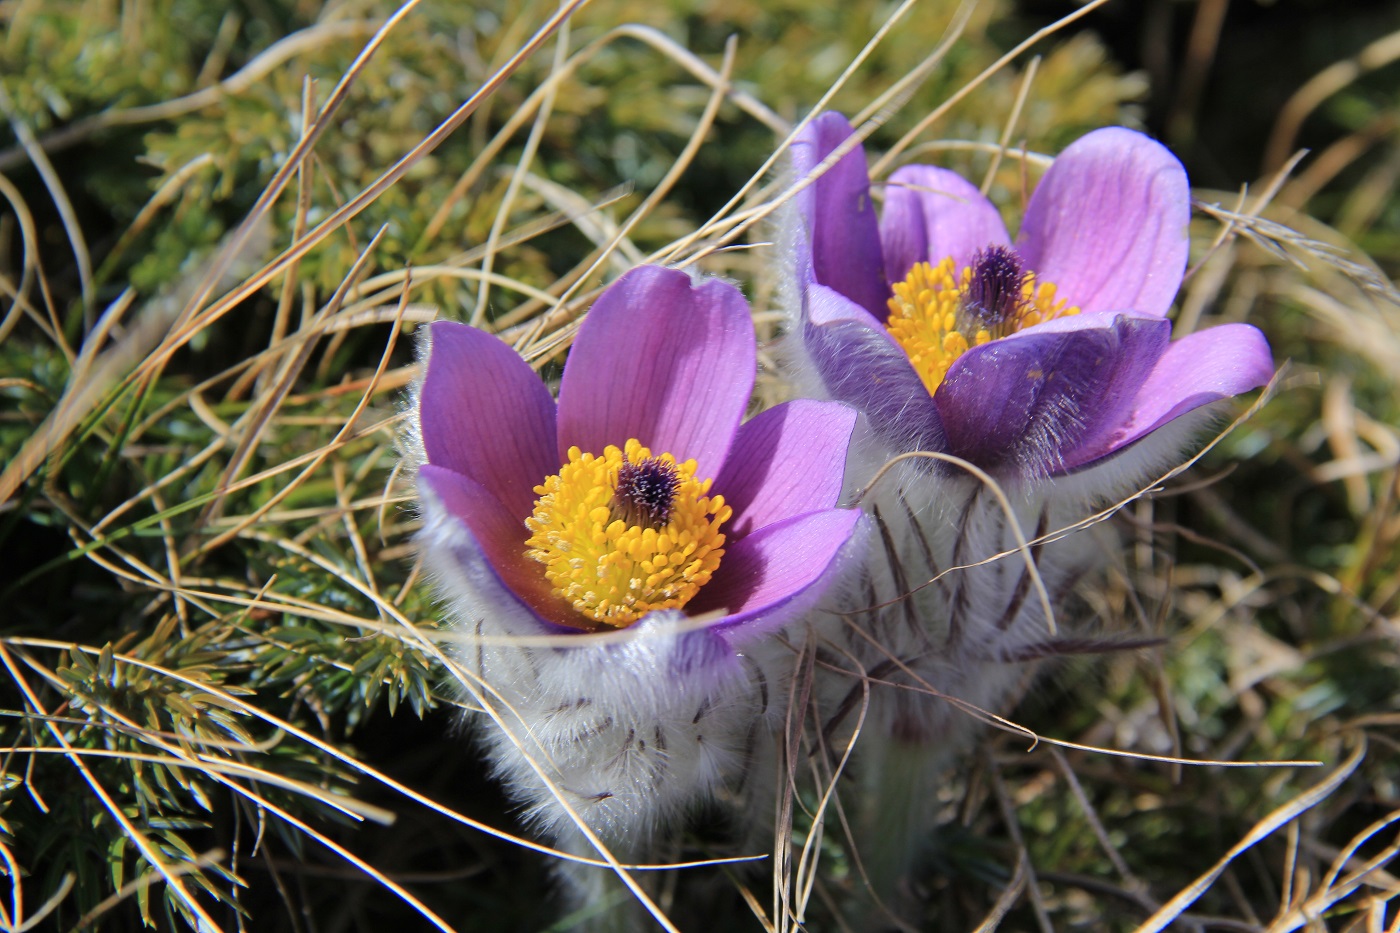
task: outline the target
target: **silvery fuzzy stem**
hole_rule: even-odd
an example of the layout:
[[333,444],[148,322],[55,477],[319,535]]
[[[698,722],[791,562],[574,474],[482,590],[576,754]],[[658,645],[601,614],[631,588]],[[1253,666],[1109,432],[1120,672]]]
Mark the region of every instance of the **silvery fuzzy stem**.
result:
[[[889,485],[873,489],[866,500],[879,528],[880,546],[872,547],[863,592],[849,594],[852,653],[867,660],[866,670],[882,672],[881,680],[905,684],[910,689],[876,691],[892,695],[880,716],[889,732],[910,739],[956,745],[970,723],[969,706],[994,712],[1007,691],[1021,679],[1023,666],[1054,653],[1063,640],[1082,635],[1083,621],[1068,612],[1076,583],[1102,563],[1109,550],[1096,529],[1082,529],[1054,540],[1052,533],[1085,517],[1089,510],[1077,499],[1066,502],[1040,489],[1007,491],[1005,504],[987,487],[977,481],[934,476],[912,469],[899,473]],[[962,702],[962,708],[935,695],[931,692]],[[1047,602],[1056,621],[1046,617]]]
[[929,831],[936,823],[938,812],[937,788],[956,751],[951,746],[922,741],[909,741],[888,734],[866,747],[860,777],[862,800],[872,803],[861,815],[860,831],[867,842],[858,852],[870,884],[873,903],[869,910],[874,926],[887,911],[899,917],[913,917],[916,899],[907,879],[910,868],[918,863],[929,842]]
[[[1099,568],[1109,551],[1098,528],[1078,531],[1059,540],[1037,541],[1089,514],[1082,497],[1055,497],[1053,486],[1007,491],[1010,514],[989,488],[974,480],[934,472],[918,461],[899,465],[866,493],[863,501],[878,529],[861,584],[845,593],[846,629],[844,645],[870,680],[870,707],[858,742],[861,795],[857,845],[875,896],[900,913],[909,908],[908,874],[937,817],[937,790],[949,767],[966,751],[984,714],[1000,714],[1015,686],[1027,682],[1039,660],[1086,641],[1087,620],[1074,611],[1074,588],[1083,577]],[[823,696],[833,746],[850,727],[863,685],[848,676],[827,678]],[[1044,611],[1047,600],[1056,618],[1053,631]],[[1021,539],[1031,546],[1017,552]]]

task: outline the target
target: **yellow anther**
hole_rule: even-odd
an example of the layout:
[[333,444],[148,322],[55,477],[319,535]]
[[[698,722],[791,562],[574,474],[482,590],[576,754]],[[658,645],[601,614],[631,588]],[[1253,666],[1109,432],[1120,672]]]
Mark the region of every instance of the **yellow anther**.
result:
[[[723,557],[725,536],[718,529],[733,513],[721,496],[706,496],[712,481],[695,479],[696,461],[677,462],[669,452],[654,457],[637,439],[628,439],[623,449],[608,445],[600,457],[571,447],[567,464],[535,490],[539,495],[532,516],[526,519],[528,557],[544,565],[544,573],[554,592],[587,618],[614,628],[626,627],[651,611],[683,607],[710,579]],[[651,464],[663,488],[671,493],[669,503],[645,503],[664,514],[664,524],[642,526],[617,518],[618,473],[624,464]]]
[[1080,313],[1078,307],[1067,307],[1066,300],[1058,300],[1055,284],[1037,282],[1033,274],[1026,274],[1022,284],[1020,298],[1012,312],[1000,320],[988,322],[974,318],[968,313],[967,298],[974,272],[970,265],[956,270],[953,258],[945,258],[936,267],[926,263],[915,263],[906,279],[893,286],[894,295],[888,301],[889,313],[887,327],[891,335],[904,350],[931,395],[944,379],[953,363],[972,346],[980,346],[1039,323]]

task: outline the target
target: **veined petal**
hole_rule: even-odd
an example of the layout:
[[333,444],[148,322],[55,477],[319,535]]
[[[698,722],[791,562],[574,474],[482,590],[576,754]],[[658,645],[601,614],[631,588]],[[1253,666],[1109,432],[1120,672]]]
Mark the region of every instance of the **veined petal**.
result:
[[[692,616],[711,611],[722,611],[726,614],[721,624],[729,628],[770,613],[778,606],[798,596],[821,580],[838,553],[850,537],[861,515],[859,509],[831,509],[793,517],[765,527],[745,537],[726,549],[723,562],[711,581],[687,607],[687,614]],[[778,627],[787,620],[769,617],[773,628]]]
[[756,344],[748,305],[737,289],[716,279],[696,286],[685,272],[646,265],[628,272],[604,291],[586,317],[567,360],[559,392],[558,462],[565,462],[570,445],[595,454],[634,437],[655,452],[669,452],[679,460],[696,459],[699,477],[713,477],[719,472],[751,394],[756,368]]
[[807,351],[831,396],[864,412],[883,439],[901,451],[944,449],[945,435],[939,412],[906,354],[873,317],[833,289],[815,285],[805,289],[803,339]]
[[934,396],[948,436],[947,451],[986,469],[1033,478],[1061,472],[1078,461],[1077,449],[1102,443],[1129,420],[1139,389],[1169,344],[1170,324],[1162,318],[1119,315],[1079,315],[1027,329],[1019,334],[970,349],[955,362]]
[[834,507],[841,492],[847,450],[857,413],[844,405],[801,399],[772,407],[741,426],[724,469],[713,485],[735,512],[725,530],[731,542],[782,519]]
[[[479,553],[456,556],[460,562],[469,563],[481,557],[497,579],[527,609],[540,620],[541,628],[547,628],[546,623],[569,629],[583,628],[583,622],[573,610],[551,594],[540,565],[525,558],[525,539],[529,536],[521,518],[513,514],[494,497],[485,486],[464,475],[443,467],[427,464],[419,469],[420,496],[426,509],[440,507],[462,524]],[[463,568],[464,572],[475,572],[474,568]],[[441,560],[441,554],[431,555]]]
[[1129,444],[1193,409],[1265,385],[1273,375],[1274,365],[1267,341],[1257,328],[1244,324],[1225,324],[1191,334],[1171,344],[1138,392],[1135,408],[1127,422],[1108,441],[1077,452],[1082,462],[1088,462]]
[[[799,211],[808,226],[813,271],[817,282],[835,289],[882,320],[889,289],[884,279],[878,223],[870,195],[870,185],[863,147],[858,144],[797,196]],[[790,145],[794,181],[804,178],[854,133],[844,115],[827,111],[814,118]]]
[[516,352],[498,338],[464,324],[442,321],[432,323],[426,375],[419,394],[421,435],[429,462],[472,478],[515,515],[528,516],[535,497],[533,487],[559,468],[555,453],[555,405],[546,386]]
[[926,165],[909,165],[901,168],[891,175],[885,190],[885,204],[880,226],[888,282],[901,282],[917,262],[927,262],[935,266],[945,258],[952,257],[958,269],[969,265],[977,252],[993,245],[1010,245],[1010,239],[996,207],[971,183],[953,171]]
[[1018,248],[1038,279],[1056,284],[1059,296],[1085,311],[1127,311],[1160,316],[1166,314],[1182,281],[1188,253],[1189,186],[1183,165],[1164,147],[1140,133],[1117,127],[1090,132],[1065,149],[1056,159],[1031,198],[1018,239]]

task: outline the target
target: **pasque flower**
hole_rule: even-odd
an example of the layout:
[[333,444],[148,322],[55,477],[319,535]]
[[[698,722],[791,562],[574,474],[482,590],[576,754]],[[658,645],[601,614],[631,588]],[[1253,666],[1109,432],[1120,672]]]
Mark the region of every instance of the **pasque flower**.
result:
[[[876,220],[863,150],[857,144],[798,195],[798,230],[790,236],[801,298],[800,337],[828,393],[866,412],[879,435],[895,449],[945,451],[1003,475],[1042,476],[1073,472],[1119,452],[1193,409],[1262,385],[1273,373],[1268,345],[1257,329],[1240,323],[1213,327],[1172,342],[1166,314],[1182,281],[1188,250],[1189,188],[1183,167],[1163,146],[1132,130],[1112,128],[1091,132],[1068,147],[1054,162],[1030,198],[1017,240],[1009,238],[998,211],[975,186],[949,169],[914,164],[896,170],[885,185],[883,214]],[[828,112],[813,120],[791,147],[796,178],[806,176],[853,134],[844,116]]]
[[[763,668],[767,637],[814,605],[859,520],[859,511],[836,507],[855,413],[841,404],[803,400],[774,407],[741,424],[755,378],[755,344],[750,309],[736,288],[716,280],[697,284],[684,272],[642,266],[610,285],[588,312],[568,357],[556,401],[536,373],[503,340],[450,321],[432,324],[415,403],[423,555],[456,630],[470,637],[452,652],[492,699],[505,730],[485,730],[498,771],[546,834],[570,840],[571,816],[539,777],[541,768],[569,806],[610,843],[634,853],[659,825],[724,780],[735,780],[773,686]],[[510,636],[557,636],[521,645]]]
[[[861,736],[862,812],[852,815],[866,871],[886,905],[899,902],[903,876],[927,840],[941,780],[974,731],[969,706],[997,713],[1043,658],[1126,647],[1132,643],[1097,628],[1076,593],[1118,548],[1106,527],[1045,540],[1050,532],[1073,525],[1098,505],[1133,489],[1176,456],[1199,420],[1181,416],[1267,382],[1273,371],[1268,344],[1253,326],[1228,323],[1173,340],[1167,314],[1183,279],[1188,253],[1189,187],[1183,167],[1165,148],[1138,133],[1117,127],[1089,133],[1060,153],[1034,190],[1014,241],[993,204],[971,183],[946,168],[909,164],[887,178],[878,216],[862,148],[844,116],[824,112],[809,124],[791,146],[794,180],[818,176],[796,196],[783,237],[793,281],[794,376],[815,375],[812,387],[863,411],[876,442],[863,460],[878,465],[894,454],[922,450],[955,455],[994,475],[1006,493],[1005,506],[979,482],[946,465],[908,464],[888,475],[862,499],[879,523],[882,548],[871,548],[859,588],[850,588],[847,608],[865,635],[851,638],[846,652],[871,680],[896,681],[903,689],[873,689]],[[865,694],[867,677],[827,677],[821,706],[841,714]],[[1037,541],[1028,551],[997,559],[1025,539]]]

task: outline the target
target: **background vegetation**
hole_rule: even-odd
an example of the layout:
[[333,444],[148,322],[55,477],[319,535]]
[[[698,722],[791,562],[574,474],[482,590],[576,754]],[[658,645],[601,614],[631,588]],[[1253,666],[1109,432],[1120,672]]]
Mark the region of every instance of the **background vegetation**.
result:
[[[1258,324],[1288,366],[1276,397],[1185,478],[1118,515],[1129,548],[1096,599],[1103,618],[1163,635],[1162,649],[1064,666],[1025,699],[1014,718],[1045,736],[1130,752],[1222,761],[1319,760],[1319,767],[1190,767],[990,736],[946,788],[947,820],[926,879],[930,929],[1137,928],[1159,915],[1197,929],[1400,929],[1389,862],[1396,850],[1397,613],[1400,609],[1400,306],[1388,278],[1400,265],[1400,14],[1388,2],[1108,2],[987,71],[1028,37],[1081,9],[1073,3],[924,0],[902,14],[852,72],[845,71],[899,11],[887,1],[594,0],[514,67],[511,59],[556,10],[549,2],[423,0],[383,31],[392,3],[294,0],[6,0],[0,9],[0,583],[0,929],[384,930],[569,928],[546,898],[548,855],[523,847],[510,807],[483,773],[432,664],[434,613],[413,561],[411,504],[394,478],[401,395],[414,376],[410,331],[438,314],[495,325],[551,374],[588,299],[606,279],[646,258],[693,262],[742,282],[769,337],[775,320],[765,227],[734,228],[781,193],[771,173],[731,205],[800,117],[835,86],[829,107],[885,119],[869,146],[883,152],[918,127],[900,159],[937,160],[989,180],[993,197],[1018,215],[1023,169],[999,144],[1052,154],[1091,127],[1141,125],[1177,149],[1200,187],[1194,272],[1182,297],[1177,329],[1232,319]],[[662,899],[679,928],[763,929],[739,891],[771,903],[767,867],[671,872]],[[859,880],[831,830],[806,915],[814,929],[835,929]],[[478,93],[478,104],[428,152],[417,148]],[[697,837],[683,855],[730,854]]]

